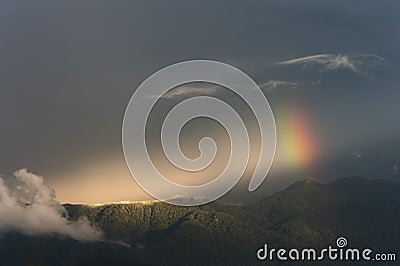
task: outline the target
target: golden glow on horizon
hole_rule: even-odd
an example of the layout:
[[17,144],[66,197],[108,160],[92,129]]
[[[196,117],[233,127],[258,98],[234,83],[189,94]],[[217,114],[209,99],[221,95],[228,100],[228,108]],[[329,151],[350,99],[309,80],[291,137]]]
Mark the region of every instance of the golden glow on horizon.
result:
[[48,183],[56,192],[57,200],[63,203],[90,204],[101,204],[113,202],[128,201],[145,201],[154,199],[141,189],[131,176],[129,171],[122,156],[117,156],[113,158],[102,158],[82,166],[70,171],[55,174],[56,179],[48,179]]
[[[122,154],[115,154],[104,159],[104,157],[82,165],[72,170],[53,174],[54,179],[48,179],[49,185],[55,189],[59,201],[63,203],[106,204],[112,202],[150,201],[154,199],[141,189],[132,177],[127,167]],[[277,151],[274,164],[270,178],[280,171],[306,172],[315,164],[318,157],[318,148],[316,136],[311,123],[311,119],[306,111],[297,105],[293,104],[284,108],[276,112],[276,116],[278,139]],[[199,179],[166,168],[165,171],[176,182],[187,185],[191,185],[208,182],[214,178],[219,174],[220,169],[215,169]],[[240,183],[246,183],[245,189],[252,171],[248,171],[243,177]],[[258,157],[256,156],[249,161],[250,169],[254,169]],[[226,150],[230,147],[223,145],[221,150]],[[218,164],[225,164],[224,159]]]

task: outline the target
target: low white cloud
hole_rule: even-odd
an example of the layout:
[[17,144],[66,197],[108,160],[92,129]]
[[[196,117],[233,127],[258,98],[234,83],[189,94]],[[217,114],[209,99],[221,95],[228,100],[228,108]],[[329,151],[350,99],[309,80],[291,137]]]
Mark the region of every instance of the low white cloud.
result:
[[360,54],[356,55],[338,54],[318,54],[310,56],[292,59],[284,61],[278,62],[277,65],[287,65],[298,64],[303,66],[314,65],[319,65],[323,67],[322,70],[325,71],[329,70],[346,69],[355,73],[359,74],[366,75],[369,69],[374,67],[386,65],[386,59],[380,56],[372,54]]
[[266,89],[268,91],[272,91],[276,89],[294,89],[298,87],[300,83],[291,81],[275,80],[268,80],[268,81],[260,85],[261,90],[262,89]]
[[81,219],[75,222],[67,219],[67,213],[64,207],[60,203],[55,200],[55,192],[45,184],[43,178],[27,171],[26,169],[22,169],[15,172],[13,178],[7,179],[7,186],[4,179],[0,177],[0,232],[15,231],[30,235],[37,235],[53,233],[68,236],[74,239],[82,241],[93,241],[101,239],[102,235],[101,231],[91,226],[87,219]]
[[176,195],[168,199],[168,202],[181,205],[181,204],[185,205],[190,204],[196,204],[200,201],[209,201],[209,198],[201,195],[194,196],[192,195]]

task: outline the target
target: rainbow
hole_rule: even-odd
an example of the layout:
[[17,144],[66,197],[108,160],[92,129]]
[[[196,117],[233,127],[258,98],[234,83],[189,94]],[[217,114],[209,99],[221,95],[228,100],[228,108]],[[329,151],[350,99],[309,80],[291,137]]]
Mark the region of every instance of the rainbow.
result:
[[317,139],[308,115],[304,110],[295,105],[291,105],[291,106],[282,110],[278,113],[276,113],[278,117],[277,122],[277,130],[278,138],[277,153],[278,161],[280,161],[280,166],[288,170],[306,170],[313,166],[317,158]]

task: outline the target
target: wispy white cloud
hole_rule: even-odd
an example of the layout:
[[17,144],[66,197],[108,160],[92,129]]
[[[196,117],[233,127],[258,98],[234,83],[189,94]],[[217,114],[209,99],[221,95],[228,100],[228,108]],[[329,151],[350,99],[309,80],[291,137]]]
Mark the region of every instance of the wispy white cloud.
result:
[[[186,96],[199,95],[212,95],[216,94],[219,87],[216,85],[206,84],[208,85],[182,85],[173,89],[161,96],[161,98],[166,99],[174,99],[178,97]],[[151,98],[157,98],[160,96],[156,95],[152,95]]]
[[394,165],[392,169],[392,175],[398,175],[399,173],[399,166],[398,165]]
[[14,178],[8,180],[7,186],[4,179],[0,177],[0,232],[15,231],[30,235],[43,234],[59,234],[68,236],[77,240],[86,241],[93,241],[102,239],[102,232],[92,227],[86,219],[81,219],[74,222],[67,219],[67,213],[64,207],[60,203],[55,200],[55,192],[45,184],[43,178],[27,171],[26,169],[22,169],[14,173]]
[[319,55],[315,55],[298,58],[288,60],[277,63],[279,65],[291,64],[308,63],[319,63],[323,62],[328,58],[332,56],[333,55],[327,54],[317,54]]
[[338,54],[318,54],[310,56],[292,59],[284,61],[278,62],[277,65],[287,65],[298,64],[303,66],[314,65],[319,65],[323,67],[322,70],[325,71],[329,70],[346,69],[358,74],[366,75],[369,69],[374,67],[383,66],[387,63],[386,59],[380,56],[372,54],[360,54],[356,55]]
[[319,77],[319,78],[311,82],[311,86],[319,86],[321,82],[321,77]]
[[360,152],[357,151],[352,153],[352,157],[355,159],[359,159],[363,157],[363,154]]
[[294,89],[298,87],[300,83],[291,81],[275,80],[268,80],[268,81],[260,85],[261,90],[262,89],[266,89],[268,91],[272,91],[276,89],[282,89],[280,88],[287,89]]

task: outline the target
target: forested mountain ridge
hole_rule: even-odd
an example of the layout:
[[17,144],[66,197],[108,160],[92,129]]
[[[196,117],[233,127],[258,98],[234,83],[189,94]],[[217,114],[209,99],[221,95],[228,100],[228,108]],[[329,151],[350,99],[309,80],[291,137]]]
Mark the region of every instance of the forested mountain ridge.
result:
[[105,241],[90,243],[83,243],[58,236],[28,237],[17,234],[6,234],[0,242],[0,255],[12,262],[12,247],[19,249],[18,261],[24,259],[43,265],[51,265],[59,258],[65,256],[66,265],[76,264],[119,265],[233,265],[248,265],[258,263],[255,252],[267,242],[270,247],[301,248],[306,247],[321,248],[333,245],[339,236],[346,237],[350,246],[373,248],[378,251],[397,251],[400,247],[400,185],[389,182],[350,177],[324,185],[311,180],[297,182],[285,189],[259,202],[243,206],[214,203],[196,207],[179,207],[160,202],[123,204],[114,204],[95,206],[65,204],[70,219],[74,220],[85,216],[95,226],[103,230]]

